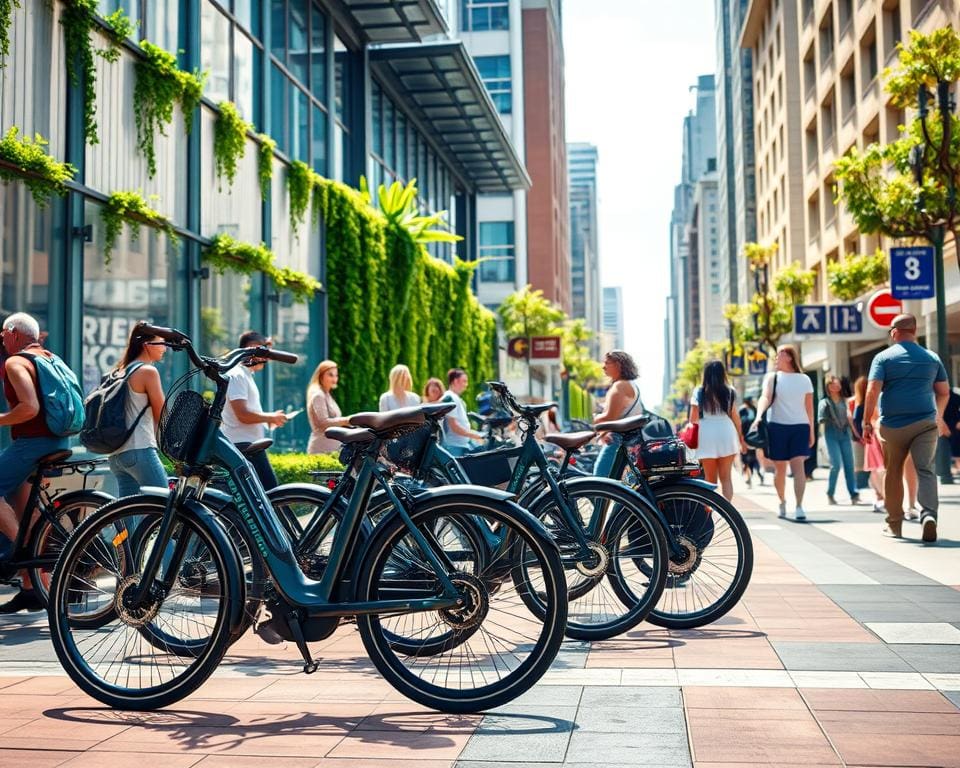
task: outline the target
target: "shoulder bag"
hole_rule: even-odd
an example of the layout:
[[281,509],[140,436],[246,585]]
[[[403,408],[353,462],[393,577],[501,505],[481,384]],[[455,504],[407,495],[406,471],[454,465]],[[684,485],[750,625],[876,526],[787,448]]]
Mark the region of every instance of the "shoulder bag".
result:
[[766,453],[769,448],[768,415],[776,397],[777,381],[777,374],[775,371],[773,379],[772,392],[770,401],[755,429],[751,429],[747,434],[744,439],[749,447],[755,449],[762,449]]

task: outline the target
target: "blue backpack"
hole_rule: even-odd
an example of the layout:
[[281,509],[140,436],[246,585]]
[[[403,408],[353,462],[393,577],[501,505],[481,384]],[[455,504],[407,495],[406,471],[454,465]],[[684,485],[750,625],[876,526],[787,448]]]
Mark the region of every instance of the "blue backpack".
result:
[[49,357],[24,353],[19,354],[33,361],[36,370],[38,387],[40,394],[40,403],[47,427],[55,436],[66,437],[79,433],[83,425],[85,412],[82,391],[76,376],[72,370],[56,355]]

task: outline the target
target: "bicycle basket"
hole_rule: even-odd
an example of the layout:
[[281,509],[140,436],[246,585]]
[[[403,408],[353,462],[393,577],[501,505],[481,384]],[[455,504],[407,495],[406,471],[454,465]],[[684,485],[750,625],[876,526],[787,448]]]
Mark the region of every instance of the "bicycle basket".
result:
[[430,441],[433,437],[431,424],[427,423],[404,435],[390,440],[385,443],[383,449],[383,454],[387,460],[406,472],[413,473],[418,470]]
[[171,407],[168,400],[165,404],[158,431],[158,444],[162,452],[173,462],[183,462],[192,460],[196,441],[202,433],[202,427],[209,414],[209,406],[200,393],[192,390],[183,390],[177,394]]

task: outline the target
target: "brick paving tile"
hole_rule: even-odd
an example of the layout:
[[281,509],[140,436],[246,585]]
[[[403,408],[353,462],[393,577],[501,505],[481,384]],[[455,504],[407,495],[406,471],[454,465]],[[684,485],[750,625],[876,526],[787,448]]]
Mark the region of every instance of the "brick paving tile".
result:
[[[210,755],[200,757],[200,761],[190,768],[265,768],[263,757],[255,757],[231,755],[227,756]],[[267,765],[271,768],[313,768],[324,763],[316,758],[280,757],[272,756]]]
[[343,740],[344,734],[305,733],[294,725],[288,730],[267,727],[257,728],[187,728],[171,731],[153,731],[141,728],[133,729],[95,745],[92,750],[107,752],[125,752],[219,754],[299,757],[308,756],[323,757]]
[[459,756],[473,732],[472,728],[456,733],[429,730],[423,733],[407,733],[392,731],[354,731],[329,752],[329,757],[340,758],[364,758],[388,761],[391,766],[394,760],[401,759],[412,760],[417,758],[418,753],[429,754],[430,759],[454,760]]
[[816,711],[816,717],[825,731],[830,735],[837,729],[843,732],[854,732],[860,734],[886,734],[892,730],[912,735],[960,735],[960,713],[930,713],[903,715],[897,712],[895,717],[889,712],[863,712],[847,710],[843,711]]
[[878,747],[878,736],[874,734],[851,733],[838,731],[831,734],[831,739],[844,761],[850,765],[890,766],[897,768],[929,767],[942,768],[960,768],[960,736],[923,736],[888,733],[883,736],[882,747]]
[[683,706],[688,709],[714,709],[718,710],[731,709],[752,709],[765,708],[781,710],[791,710],[796,709],[806,711],[807,706],[797,691],[789,688],[736,688],[687,686],[683,688]]
[[931,713],[953,713],[959,711],[950,701],[940,693],[935,691],[905,691],[862,689],[829,689],[803,688],[800,692],[810,708],[817,711],[842,710],[888,712]]
[[726,668],[759,669],[784,669],[780,659],[765,637],[745,639],[725,638],[721,632],[715,632],[710,637],[701,639],[694,637],[686,639],[684,643],[673,650],[677,668]]
[[23,695],[48,695],[71,694],[78,691],[76,685],[68,678],[64,676],[40,676],[20,680],[14,684],[3,688],[4,695],[10,694]]
[[[145,756],[141,753],[119,753],[85,752],[64,763],[62,768],[144,768]],[[192,768],[204,759],[202,755],[182,755],[164,754],[160,768]],[[312,768],[316,761],[312,760],[305,768]],[[275,768],[278,764],[271,761],[271,768]]]
[[7,766],[15,766],[19,768],[52,768],[63,765],[68,761],[78,756],[78,752],[55,750],[47,751],[43,750],[9,749],[0,747],[0,765]]

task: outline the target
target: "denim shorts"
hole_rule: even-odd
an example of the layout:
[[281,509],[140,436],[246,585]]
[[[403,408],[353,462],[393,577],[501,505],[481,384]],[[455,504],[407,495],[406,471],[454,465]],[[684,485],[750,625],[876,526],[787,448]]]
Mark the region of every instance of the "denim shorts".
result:
[[69,449],[69,439],[65,437],[31,437],[16,439],[0,453],[0,496],[6,497],[22,485],[36,469],[39,459],[48,454]]
[[809,441],[810,431],[810,424],[781,424],[773,422],[768,422],[769,449],[767,453],[767,458],[777,461],[785,461],[795,458],[807,458],[810,453]]

